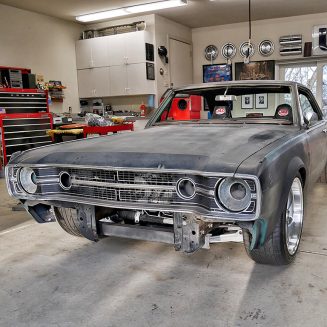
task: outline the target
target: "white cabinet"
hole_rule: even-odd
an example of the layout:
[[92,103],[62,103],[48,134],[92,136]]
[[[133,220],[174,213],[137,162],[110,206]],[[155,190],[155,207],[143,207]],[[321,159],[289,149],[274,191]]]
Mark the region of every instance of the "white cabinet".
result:
[[108,48],[108,52],[109,66],[146,62],[146,51],[145,47],[146,39],[146,31],[138,31],[140,32],[135,32],[115,35],[108,37],[107,44]]
[[108,40],[108,36],[104,37],[95,38],[84,40],[80,40],[76,42],[76,61],[77,69],[81,69],[98,67],[109,66],[108,61],[109,61],[108,52],[108,48],[107,44]]
[[92,59],[92,48],[91,44],[93,39],[89,39],[85,40],[80,40],[76,42],[76,47],[75,45],[76,53],[76,63],[77,69],[82,69],[91,67]]
[[126,93],[130,95],[145,94],[155,94],[155,84],[153,80],[147,80],[146,75],[146,63],[139,63],[135,64],[130,64],[126,66],[127,68],[127,86]]
[[100,68],[96,68],[92,69],[92,84],[94,88],[94,96],[97,97],[103,97],[108,96],[109,93],[110,95],[110,68],[108,67],[102,67]]
[[109,66],[115,66],[122,65],[126,64],[125,43],[127,38],[126,37],[127,34],[117,34],[109,37],[107,42],[108,52],[108,62]]
[[109,67],[101,67],[99,68],[86,69],[78,70],[78,82],[79,96],[80,98],[103,97],[110,95],[110,82]]
[[140,63],[146,61],[146,52],[145,48],[146,38],[146,31],[140,31],[138,32],[134,32],[109,36],[93,38],[92,39],[80,40],[76,42],[76,59],[77,69],[81,69],[97,67],[122,65],[129,63]]
[[93,96],[93,89],[90,84],[91,82],[91,69],[83,69],[77,71],[78,85],[78,89],[79,97],[82,98],[88,98]]
[[149,38],[148,32],[143,31],[120,34],[77,41],[76,46],[76,58],[78,73],[79,98],[101,97],[148,94],[155,94],[155,82],[151,80],[147,80],[146,71],[146,49],[145,44]]
[[111,96],[117,96],[126,95],[127,81],[127,72],[126,65],[122,65],[118,66],[114,66],[110,67],[110,74]]
[[140,63],[136,64],[131,64],[118,66],[114,66],[110,67],[110,82],[111,96],[132,95],[155,94],[155,83],[151,80],[147,80],[146,75],[146,63]]
[[125,49],[126,63],[129,64],[137,63],[141,63],[146,61],[146,53],[145,42],[146,44],[145,35],[146,31],[139,31],[141,32],[130,33],[126,34],[127,36],[125,44]]

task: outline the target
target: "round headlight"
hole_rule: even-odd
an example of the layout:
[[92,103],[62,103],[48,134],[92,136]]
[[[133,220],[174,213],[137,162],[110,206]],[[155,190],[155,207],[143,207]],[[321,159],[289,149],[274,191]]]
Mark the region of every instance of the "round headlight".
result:
[[67,190],[69,190],[71,188],[72,184],[72,182],[70,174],[67,172],[61,172],[59,176],[59,183],[62,189]]
[[180,180],[179,181],[177,184],[177,192],[180,197],[186,200],[192,199],[194,197],[195,193],[195,185],[193,181],[190,179],[184,178]]
[[251,201],[251,191],[249,186],[244,180],[235,178],[226,178],[219,184],[217,192],[217,196],[219,201],[227,210],[235,212],[240,212],[246,209],[250,205]]
[[36,175],[32,168],[26,167],[24,167],[20,169],[19,176],[19,181],[21,186],[26,193],[33,194],[37,191],[37,188]]

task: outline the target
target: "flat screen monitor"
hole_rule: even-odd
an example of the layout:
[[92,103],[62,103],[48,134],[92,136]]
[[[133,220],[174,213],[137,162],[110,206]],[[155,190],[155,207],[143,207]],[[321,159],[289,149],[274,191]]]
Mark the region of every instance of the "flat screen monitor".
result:
[[203,82],[206,83],[214,82],[231,81],[232,79],[232,66],[228,64],[214,64],[212,65],[203,65]]

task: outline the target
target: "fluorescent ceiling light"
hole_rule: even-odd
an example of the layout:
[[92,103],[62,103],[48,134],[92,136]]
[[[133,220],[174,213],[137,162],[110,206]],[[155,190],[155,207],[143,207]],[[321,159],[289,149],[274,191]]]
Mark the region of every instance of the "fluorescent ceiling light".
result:
[[85,15],[76,17],[77,20],[83,22],[87,22],[105,19],[113,18],[122,16],[126,15],[126,12],[122,9],[114,9],[116,10],[104,11],[106,12],[101,12],[90,14]]
[[126,8],[126,11],[130,13],[139,13],[144,12],[153,11],[170,8],[182,6],[187,4],[188,3],[180,0],[169,0],[167,1],[162,1],[151,3],[143,4]]
[[78,16],[77,15],[76,20],[83,22],[88,22],[119,17],[137,13],[139,13],[164,9],[177,7],[187,5],[187,0],[164,0],[162,1],[158,1],[150,3],[143,4],[127,7],[120,8],[106,11]]

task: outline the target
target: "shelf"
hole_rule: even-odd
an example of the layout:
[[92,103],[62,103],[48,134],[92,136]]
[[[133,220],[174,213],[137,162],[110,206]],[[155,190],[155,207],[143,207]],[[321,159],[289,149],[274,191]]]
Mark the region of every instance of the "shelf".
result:
[[48,89],[49,91],[54,90],[63,90],[67,88],[66,86],[62,86],[50,87],[48,85]]

